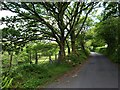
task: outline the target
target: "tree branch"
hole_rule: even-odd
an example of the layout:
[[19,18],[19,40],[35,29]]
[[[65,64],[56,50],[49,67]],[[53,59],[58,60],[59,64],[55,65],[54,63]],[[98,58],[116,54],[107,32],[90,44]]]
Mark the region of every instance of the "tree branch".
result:
[[80,29],[77,33],[75,37],[77,38],[84,25],[84,23],[85,23],[89,13],[91,12],[94,6],[94,3],[92,3],[92,5],[90,9],[86,14],[85,18]]

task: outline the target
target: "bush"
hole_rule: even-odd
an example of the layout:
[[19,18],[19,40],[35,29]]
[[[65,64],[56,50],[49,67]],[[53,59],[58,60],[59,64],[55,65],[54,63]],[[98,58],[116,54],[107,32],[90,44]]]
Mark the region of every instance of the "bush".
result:
[[103,54],[106,55],[107,55],[106,48],[100,48],[98,52]]
[[118,53],[116,52],[115,52],[111,55],[109,55],[109,58],[115,63],[120,63],[120,57]]
[[11,88],[14,88],[12,87],[17,88],[29,88],[27,87],[32,88],[33,88],[40,84],[44,78],[45,79],[48,78],[50,75],[51,74],[48,69],[39,65],[31,64],[32,65],[28,64],[25,64],[20,66],[19,67],[11,72],[11,78],[12,76],[14,78],[13,85]]
[[80,61],[77,55],[75,54],[69,54],[66,58],[67,62],[74,64],[77,64],[79,61],[80,63]]
[[101,48],[99,51],[99,53],[101,53],[107,56],[107,58],[108,56],[110,60],[115,63],[120,63],[120,58],[119,51],[120,53],[119,49],[118,51],[115,51],[109,55],[107,52],[107,49],[105,48]]
[[[78,51],[74,54],[70,54],[66,57],[66,61],[74,66],[82,63],[87,57],[83,51]],[[86,51],[87,55],[89,52]]]

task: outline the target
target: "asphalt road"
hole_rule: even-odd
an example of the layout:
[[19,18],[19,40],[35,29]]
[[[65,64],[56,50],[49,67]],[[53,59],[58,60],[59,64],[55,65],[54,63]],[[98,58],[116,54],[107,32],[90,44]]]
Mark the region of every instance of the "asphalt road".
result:
[[93,52],[92,54],[91,52],[91,57],[87,60],[89,60],[88,63],[84,64],[80,69],[79,72],[76,73],[68,77],[66,77],[62,80],[58,81],[60,82],[55,82],[47,86],[46,88],[118,88],[118,69],[117,65],[112,63],[104,56]]

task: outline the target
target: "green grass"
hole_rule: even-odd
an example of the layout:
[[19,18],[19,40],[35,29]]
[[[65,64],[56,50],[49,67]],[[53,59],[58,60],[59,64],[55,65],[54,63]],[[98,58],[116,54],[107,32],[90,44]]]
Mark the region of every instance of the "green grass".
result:
[[54,80],[61,75],[67,71],[69,71],[72,67],[70,65],[66,64],[47,64],[43,66],[39,65],[31,65],[27,64],[29,65],[23,65],[19,67],[15,70],[12,71],[11,77],[13,77],[13,82],[11,86],[11,88],[35,88],[39,86],[40,86],[40,87],[45,85],[45,84],[50,82]]
[[[33,88],[42,87],[52,82],[60,76],[64,74],[66,72],[71,70],[72,68],[73,70],[73,65],[72,63],[70,64],[71,63],[68,64],[64,62],[65,63],[60,64],[54,63],[50,64],[49,61],[48,57],[44,56],[44,57],[39,58],[38,65],[34,64],[34,60],[35,61],[33,58],[33,64],[30,65],[29,63],[25,63],[16,65],[11,68],[10,74],[10,78],[13,78],[12,85],[11,84],[10,88]],[[86,57],[81,50],[78,54],[79,55],[70,55],[70,57],[66,59],[73,61],[72,62],[74,63],[78,63],[80,60],[81,64],[86,58]],[[54,58],[56,57],[52,56],[52,60],[54,60]],[[3,70],[7,71],[4,69],[3,69]]]

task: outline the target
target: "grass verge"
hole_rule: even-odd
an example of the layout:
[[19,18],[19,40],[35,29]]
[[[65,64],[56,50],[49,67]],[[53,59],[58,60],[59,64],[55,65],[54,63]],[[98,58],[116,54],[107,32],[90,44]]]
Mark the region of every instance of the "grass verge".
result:
[[70,65],[65,63],[63,64],[59,64],[53,63],[55,64],[47,64],[40,66],[42,65],[37,65],[33,64],[29,65],[30,64],[24,65],[23,65],[19,67],[15,70],[13,70],[10,77],[14,78],[13,79],[13,80],[12,84],[10,88],[35,88],[39,86],[41,87],[41,86],[45,85],[45,84],[50,82],[54,80],[58,77],[63,74],[67,71],[68,71],[73,67]]
[[[68,56],[68,58],[66,58],[65,62],[60,63],[62,64],[55,63],[55,62],[51,64],[48,62],[47,62],[43,64],[24,64],[17,66],[16,67],[11,69],[9,77],[13,79],[12,84],[11,83],[10,88],[39,88],[43,87],[48,84],[52,82],[67,72],[73,70],[74,68],[72,67],[76,67],[78,64],[82,64],[86,59],[86,56],[85,55],[81,53],[82,54],[75,55],[71,54],[73,55]],[[68,62],[69,61],[71,62]]]

